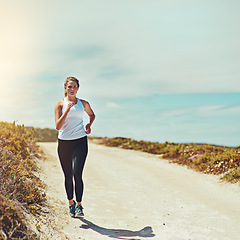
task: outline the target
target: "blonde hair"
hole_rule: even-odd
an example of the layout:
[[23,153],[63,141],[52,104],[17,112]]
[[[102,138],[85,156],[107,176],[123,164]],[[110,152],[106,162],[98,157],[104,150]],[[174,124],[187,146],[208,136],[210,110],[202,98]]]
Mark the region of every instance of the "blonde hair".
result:
[[80,84],[79,86],[79,80],[77,78],[73,77],[70,77],[66,78],[66,79],[64,83],[65,93],[64,91],[64,96],[67,97],[67,93],[66,88],[69,82],[72,81],[76,82],[79,89]]

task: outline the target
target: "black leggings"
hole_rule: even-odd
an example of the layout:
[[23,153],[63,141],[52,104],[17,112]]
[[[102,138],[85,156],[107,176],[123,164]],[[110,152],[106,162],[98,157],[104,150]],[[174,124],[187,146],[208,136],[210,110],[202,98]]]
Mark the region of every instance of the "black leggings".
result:
[[74,140],[62,140],[58,139],[58,154],[62,168],[65,178],[65,187],[68,199],[69,200],[73,199],[73,178],[74,176],[76,198],[77,202],[81,202],[82,201],[83,189],[83,185],[82,174],[85,162],[87,156],[88,150],[87,136],[85,136],[85,137]]

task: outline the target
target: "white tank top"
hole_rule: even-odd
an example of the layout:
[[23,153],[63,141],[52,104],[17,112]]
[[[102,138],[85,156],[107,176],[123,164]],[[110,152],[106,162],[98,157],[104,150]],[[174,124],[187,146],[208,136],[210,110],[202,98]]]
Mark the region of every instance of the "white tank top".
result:
[[[59,130],[58,137],[61,140],[72,140],[84,137],[86,135],[83,122],[84,111],[84,107],[80,99],[78,97],[77,99],[77,104],[76,104],[72,107],[68,113],[67,117],[61,129]],[[64,98],[63,103],[62,113],[64,113],[66,110],[69,102],[68,101],[66,98]]]

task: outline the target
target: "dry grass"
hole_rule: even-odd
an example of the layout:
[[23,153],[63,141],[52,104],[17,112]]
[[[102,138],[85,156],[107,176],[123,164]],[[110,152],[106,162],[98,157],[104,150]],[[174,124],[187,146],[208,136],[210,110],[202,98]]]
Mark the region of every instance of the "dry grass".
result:
[[40,157],[38,147],[34,142],[33,134],[22,125],[17,125],[15,123],[0,122],[0,199],[0,207],[1,211],[0,218],[0,239],[36,239],[36,235],[33,234],[27,224],[23,214],[20,212],[24,211],[35,216],[41,215],[41,207],[46,201],[43,184],[37,176],[37,170],[36,159]]

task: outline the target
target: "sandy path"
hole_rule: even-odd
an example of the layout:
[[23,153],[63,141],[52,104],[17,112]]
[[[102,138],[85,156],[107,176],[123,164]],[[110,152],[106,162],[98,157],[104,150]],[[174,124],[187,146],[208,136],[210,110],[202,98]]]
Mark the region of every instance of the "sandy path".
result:
[[[156,156],[140,152],[102,146],[89,142],[89,153],[84,172],[85,188],[83,202],[85,218],[74,219],[68,216],[68,207],[63,182],[63,176],[56,152],[57,143],[39,143],[46,154],[47,160],[40,163],[42,170],[41,177],[47,185],[47,195],[50,203],[54,208],[57,224],[70,240],[81,239],[91,240],[106,239],[130,239],[189,240],[235,240],[240,239],[240,190],[239,186],[220,183],[215,176],[204,175],[174,164],[170,164],[165,160],[160,159]],[[54,236],[50,239],[63,239],[59,236]]]

